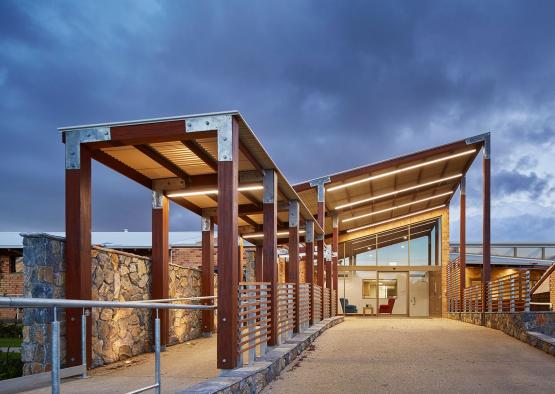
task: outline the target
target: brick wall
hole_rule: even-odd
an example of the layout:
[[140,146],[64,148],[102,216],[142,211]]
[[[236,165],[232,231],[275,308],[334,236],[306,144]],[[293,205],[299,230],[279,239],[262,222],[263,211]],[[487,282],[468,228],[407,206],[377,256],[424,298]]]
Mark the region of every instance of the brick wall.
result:
[[[17,295],[23,295],[23,268],[22,258],[18,257],[16,264],[16,272],[12,273],[10,271],[10,256],[6,255],[0,255],[0,295],[12,296]],[[0,321],[12,321],[20,316],[15,308],[0,308]]]
[[[171,263],[177,265],[185,267],[193,268],[197,268],[201,267],[202,263],[202,247],[178,247],[171,249]],[[215,265],[217,268],[217,246],[214,249],[214,259]],[[242,257],[243,264],[247,263],[246,262],[245,253]],[[244,248],[244,251],[251,250],[255,248]]]
[[553,273],[550,277],[550,284],[549,282],[550,288],[550,301],[552,304],[552,310],[555,311],[555,273]]

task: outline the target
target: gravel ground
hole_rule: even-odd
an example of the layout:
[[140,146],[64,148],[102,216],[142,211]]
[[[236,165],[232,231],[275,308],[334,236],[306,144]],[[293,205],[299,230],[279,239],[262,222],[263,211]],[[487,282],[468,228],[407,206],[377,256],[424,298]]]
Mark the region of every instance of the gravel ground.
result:
[[264,393],[366,393],[370,392],[395,393],[555,393],[555,358],[544,353],[499,331],[447,319],[370,318],[347,318],[344,322],[327,331],[315,341],[313,348],[308,350],[275,381],[265,389]]

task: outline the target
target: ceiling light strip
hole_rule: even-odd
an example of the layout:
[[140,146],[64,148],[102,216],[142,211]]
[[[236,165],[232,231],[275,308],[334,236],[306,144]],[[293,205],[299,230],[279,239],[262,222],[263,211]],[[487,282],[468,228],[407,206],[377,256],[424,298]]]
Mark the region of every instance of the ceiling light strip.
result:
[[378,214],[395,210],[401,208],[427,201],[431,200],[448,195],[452,194],[454,191],[448,191],[450,192],[443,193],[433,196],[414,201],[385,209],[364,214],[341,220],[344,223],[359,219],[372,216]]
[[[218,189],[209,189],[207,190],[190,191],[176,192],[167,194],[167,197],[186,197],[206,195],[211,195],[218,194]],[[251,185],[249,186],[238,187],[238,192],[250,191],[263,190],[263,185]]]
[[436,184],[446,181],[462,177],[463,173],[460,173],[455,175],[424,183],[413,186],[403,189],[398,190],[375,196],[370,197],[365,199],[352,202],[336,206],[337,207],[333,208],[337,210],[361,204],[367,202],[372,201],[386,197],[413,190]]
[[389,176],[431,165],[451,159],[471,154],[477,151],[474,149],[469,150],[437,159],[414,165],[400,169],[395,170],[385,173],[346,183],[328,188],[326,191],[330,192],[348,187],[362,183],[369,182]]
[[379,222],[366,225],[346,230],[347,233],[349,233],[368,228],[374,227],[383,224],[402,219],[414,216],[420,214],[438,209],[446,206],[446,204],[442,204],[437,206],[423,210],[418,211],[410,214],[404,215],[394,218]]
[[[247,234],[240,236],[245,239],[261,238],[265,237],[263,233],[253,233],[251,234]],[[278,236],[284,236],[289,234],[289,231],[282,231],[275,234]],[[300,229],[299,234],[304,234],[305,232],[305,230],[301,230]]]

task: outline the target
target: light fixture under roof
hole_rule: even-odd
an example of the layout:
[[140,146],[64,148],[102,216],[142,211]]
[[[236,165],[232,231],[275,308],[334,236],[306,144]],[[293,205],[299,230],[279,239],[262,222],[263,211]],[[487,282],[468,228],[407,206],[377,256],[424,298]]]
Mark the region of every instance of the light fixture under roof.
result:
[[454,175],[423,183],[402,189],[374,196],[360,200],[347,203],[336,206],[334,209],[339,210],[345,208],[362,204],[368,202],[387,197],[408,191],[414,190],[446,181],[462,177],[464,175],[461,173]]
[[330,192],[341,189],[358,184],[372,181],[378,179],[408,171],[420,168],[441,162],[455,158],[471,154],[477,151],[475,149],[471,149],[466,151],[439,158],[434,160],[429,161],[417,164],[407,167],[368,177],[328,188],[326,191]]
[[[263,238],[265,234],[261,233],[253,233],[251,234],[247,234],[240,236],[245,239]],[[284,236],[289,234],[289,231],[281,231],[276,233],[277,236]],[[305,232],[305,230],[301,230],[300,229],[299,234],[304,234]]]
[[442,208],[446,206],[445,204],[443,204],[430,208],[418,211],[410,214],[404,215],[390,219],[358,227],[346,230],[347,233],[349,233],[357,231],[364,229],[374,227],[383,224],[402,219],[410,217],[427,212]]
[[344,223],[359,219],[390,211],[416,204],[434,199],[452,194],[454,191],[450,191],[443,193],[429,197],[396,206],[368,213],[356,216],[349,218],[341,220]]
[[[218,189],[206,189],[204,190],[183,191],[177,192],[172,192],[167,194],[167,197],[189,197],[193,196],[212,195],[218,195]],[[242,186],[237,189],[239,192],[250,191],[263,190],[263,185],[248,185],[246,186]]]

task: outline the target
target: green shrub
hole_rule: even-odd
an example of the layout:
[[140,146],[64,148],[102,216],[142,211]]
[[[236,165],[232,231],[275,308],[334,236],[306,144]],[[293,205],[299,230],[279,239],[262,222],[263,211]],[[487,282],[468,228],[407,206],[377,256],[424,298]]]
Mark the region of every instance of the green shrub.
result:
[[0,352],[0,380],[9,379],[18,377],[22,376],[23,370],[23,364],[21,360],[21,353],[10,353]]
[[22,338],[22,334],[23,326],[21,323],[0,323],[0,338]]

